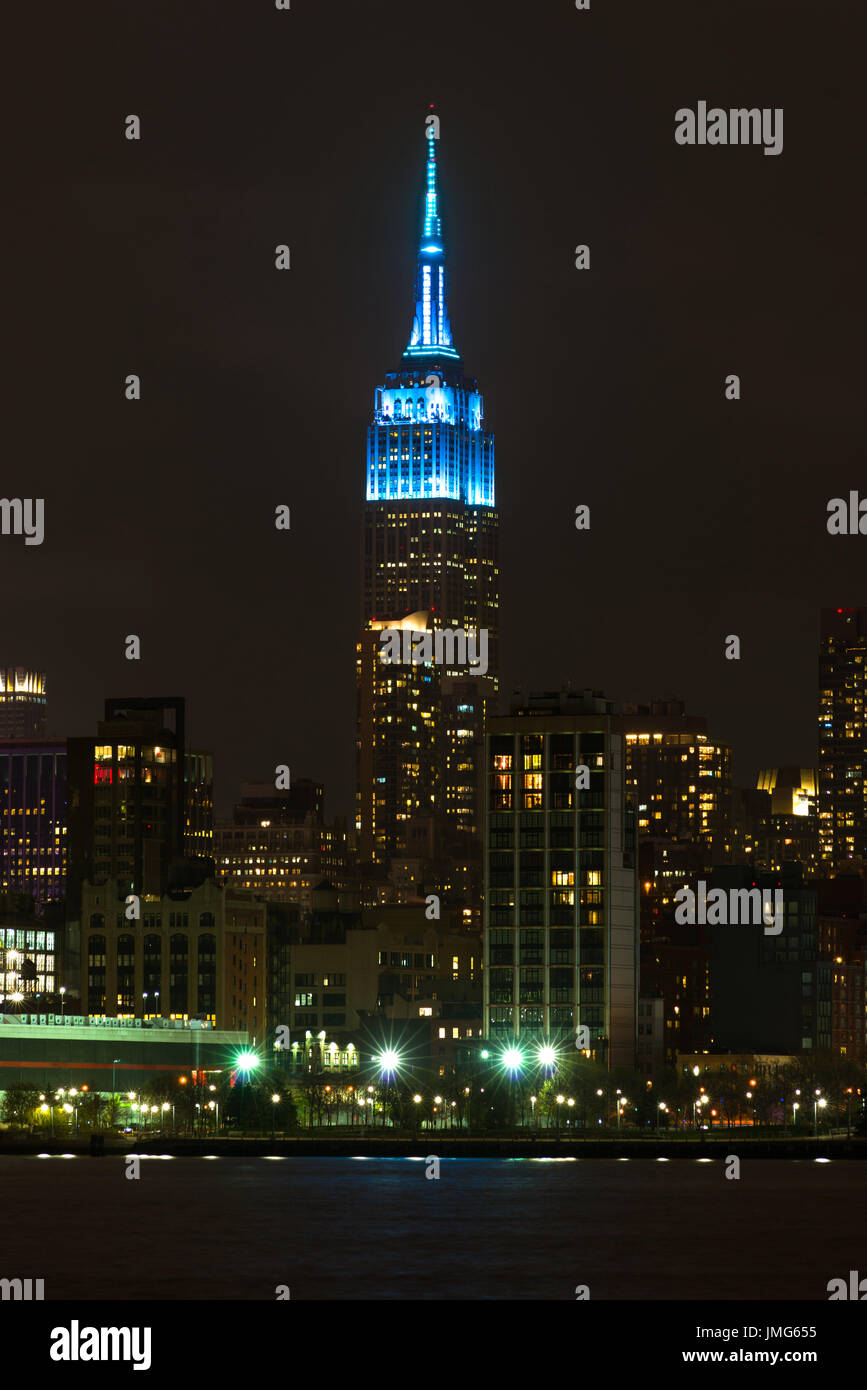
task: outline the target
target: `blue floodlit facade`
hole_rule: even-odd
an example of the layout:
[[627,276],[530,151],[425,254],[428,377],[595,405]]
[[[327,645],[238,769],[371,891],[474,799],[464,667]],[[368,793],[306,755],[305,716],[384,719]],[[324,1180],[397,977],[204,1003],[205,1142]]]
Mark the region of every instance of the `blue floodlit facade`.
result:
[[389,374],[375,392],[374,418],[368,430],[366,498],[370,502],[444,498],[474,506],[494,507],[494,438],[484,430],[484,403],[475,381],[464,377],[461,357],[454,344],[448,313],[448,282],[437,185],[436,124],[432,119],[426,130],[426,186],[423,224],[414,290],[414,316],[400,372]]

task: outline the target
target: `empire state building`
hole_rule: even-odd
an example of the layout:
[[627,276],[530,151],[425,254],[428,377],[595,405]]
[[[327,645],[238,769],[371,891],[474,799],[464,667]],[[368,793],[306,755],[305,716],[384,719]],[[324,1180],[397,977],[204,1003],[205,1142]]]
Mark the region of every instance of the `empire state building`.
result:
[[[498,516],[495,506],[494,439],[485,427],[483,398],[475,379],[467,376],[451,330],[448,306],[448,274],[437,177],[438,117],[429,115],[425,124],[425,182],[410,335],[398,369],[375,388],[373,416],[367,431],[366,497],[363,517],[361,635],[357,650],[358,707],[357,826],[361,858],[383,862],[425,842],[429,853],[461,855],[460,844],[480,835],[482,742],[486,715],[494,712],[498,685]],[[381,629],[396,627],[418,631],[457,630],[474,635],[487,634],[487,668],[423,662],[392,666],[381,661]]]

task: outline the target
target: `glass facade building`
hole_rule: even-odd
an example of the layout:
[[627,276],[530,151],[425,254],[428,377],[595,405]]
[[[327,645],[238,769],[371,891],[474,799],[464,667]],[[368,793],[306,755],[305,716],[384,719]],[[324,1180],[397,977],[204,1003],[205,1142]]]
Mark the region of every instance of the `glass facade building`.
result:
[[23,739],[0,742],[0,890],[32,896],[38,906],[65,897],[67,866],[67,768],[66,743],[62,741],[31,742]]

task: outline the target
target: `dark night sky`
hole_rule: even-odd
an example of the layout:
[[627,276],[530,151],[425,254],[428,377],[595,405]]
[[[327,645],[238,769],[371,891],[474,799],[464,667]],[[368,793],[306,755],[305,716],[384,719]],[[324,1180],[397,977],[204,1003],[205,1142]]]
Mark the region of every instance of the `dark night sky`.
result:
[[[750,780],[758,766],[813,761],[818,607],[863,604],[866,538],[826,535],[826,500],[867,484],[856,432],[863,401],[863,31],[854,1],[709,0],[594,0],[587,14],[563,0],[509,7],[487,0],[419,4],[300,0],[278,13],[269,0],[164,0],[160,3],[30,6],[11,45],[5,322],[11,350],[3,495],[46,498],[46,540],[40,548],[1,538],[5,605],[0,661],[46,669],[52,733],[94,733],[105,695],[185,694],[194,742],[216,752],[218,805],[227,811],[242,779],[270,777],[277,762],[325,781],[329,812],[350,812],[354,782],[354,671],[365,438],[375,385],[396,366],[408,336],[423,175],[423,119],[432,100],[441,115],[440,167],[454,334],[497,437],[504,687],[549,687],[568,677],[622,699],[678,692],[735,750],[735,775]],[[784,153],[774,159],[757,148],[678,148],[674,111],[706,99],[710,105],[784,107]],[[124,116],[134,111],[144,122],[140,144],[123,139]],[[143,377],[142,402],[122,399],[128,372]],[[591,272],[574,270],[574,245],[591,244]],[[577,503],[592,506],[590,534],[573,530]],[[277,503],[292,507],[291,533],[272,528]],[[741,635],[743,660],[724,660],[725,634]],[[125,661],[123,638],[142,636],[142,662]],[[724,401],[724,377],[741,375],[742,401]],[[292,271],[274,270],[274,246],[291,245]]]

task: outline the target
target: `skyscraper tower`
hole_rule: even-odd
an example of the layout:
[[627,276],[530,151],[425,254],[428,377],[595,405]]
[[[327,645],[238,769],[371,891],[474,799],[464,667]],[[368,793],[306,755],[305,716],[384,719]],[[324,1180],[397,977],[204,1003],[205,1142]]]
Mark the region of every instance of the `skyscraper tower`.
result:
[[[363,519],[361,637],[358,647],[359,710],[357,824],[361,857],[383,861],[405,849],[409,822],[420,815],[433,816],[443,848],[452,838],[477,836],[481,825],[481,763],[485,718],[498,690],[498,515],[495,508],[493,436],[485,429],[483,400],[476,381],[466,375],[452,335],[448,309],[448,284],[437,178],[438,116],[425,120],[426,179],[410,338],[398,369],[376,387],[373,418],[368,428],[366,494]],[[473,666],[422,664],[423,670],[379,663],[378,632],[411,616],[415,630],[460,630],[468,634],[487,633],[487,670],[474,673]],[[417,700],[412,692],[424,674],[424,720],[412,721]]]
[[818,756],[818,799],[820,866],[824,873],[867,861],[867,608],[822,609],[819,663]]

